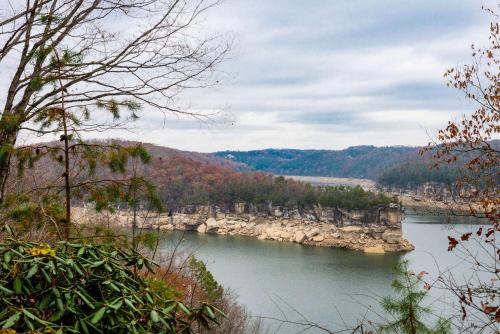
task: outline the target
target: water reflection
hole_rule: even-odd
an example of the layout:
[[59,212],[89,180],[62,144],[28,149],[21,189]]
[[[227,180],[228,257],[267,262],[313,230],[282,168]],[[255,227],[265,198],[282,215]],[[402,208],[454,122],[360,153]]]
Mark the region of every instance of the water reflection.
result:
[[[333,328],[343,327],[344,323],[354,323],[364,316],[368,307],[376,311],[380,309],[376,298],[390,294],[394,268],[401,258],[409,259],[415,271],[426,270],[432,275],[438,272],[435,263],[439,263],[443,269],[459,265],[461,261],[456,255],[447,251],[447,236],[451,233],[459,234],[478,227],[462,221],[450,231],[445,217],[418,216],[408,215],[404,224],[404,236],[416,246],[416,250],[406,254],[371,255],[347,250],[303,246],[291,243],[283,243],[236,236],[224,236],[190,233],[185,233],[182,248],[193,250],[198,257],[204,260],[219,282],[236,290],[240,297],[240,302],[247,306],[254,315],[282,318],[280,307],[293,314],[289,306],[295,308],[307,318]],[[170,247],[181,234],[176,232],[168,235],[163,242],[163,247]]]

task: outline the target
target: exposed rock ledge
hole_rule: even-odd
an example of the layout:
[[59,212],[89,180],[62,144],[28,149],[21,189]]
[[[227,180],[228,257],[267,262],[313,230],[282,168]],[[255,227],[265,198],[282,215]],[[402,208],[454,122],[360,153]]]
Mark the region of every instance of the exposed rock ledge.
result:
[[[342,248],[379,254],[387,252],[410,251],[414,249],[413,245],[402,237],[401,222],[404,214],[399,206],[391,206],[375,207],[369,210],[362,210],[342,211],[337,209],[316,207],[312,210],[307,211],[289,210],[271,207],[265,212],[245,209],[245,204],[236,204],[235,209],[224,212],[219,208],[203,206],[183,208],[168,215],[163,215],[146,219],[140,219],[139,227],[164,230],[186,230],[224,235],[236,235],[252,237],[262,240],[273,240],[283,242],[292,242],[305,245]],[[74,208],[75,221],[83,223],[93,223],[102,221],[92,209]],[[130,227],[132,221],[130,212],[120,211],[107,218],[115,225],[126,227]]]

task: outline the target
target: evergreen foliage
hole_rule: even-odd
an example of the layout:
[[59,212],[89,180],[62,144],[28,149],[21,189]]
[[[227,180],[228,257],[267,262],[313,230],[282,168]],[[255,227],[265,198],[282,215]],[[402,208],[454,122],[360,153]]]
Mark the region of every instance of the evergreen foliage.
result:
[[427,296],[427,291],[423,289],[423,276],[426,274],[423,272],[418,275],[409,270],[407,261],[402,261],[396,269],[397,278],[393,281],[392,286],[398,295],[397,297],[385,297],[382,301],[382,306],[385,311],[394,317],[393,321],[381,326],[382,331],[388,333],[417,334],[447,334],[451,333],[451,326],[449,322],[443,319],[439,318],[435,326],[431,328],[428,323],[429,317],[433,315],[431,308],[423,305],[425,297]]
[[[160,196],[166,200],[166,194],[170,195],[171,206],[178,206],[196,204],[200,205],[213,204],[223,205],[241,202],[266,205],[270,202],[274,205],[288,207],[298,207],[302,208],[320,204],[329,207],[336,207],[348,209],[366,209],[378,205],[385,205],[398,202],[397,198],[365,190],[361,187],[329,186],[315,187],[307,183],[260,173],[234,173],[222,175],[220,179],[214,179],[208,184],[201,185],[193,180],[179,178],[177,184],[158,185]],[[175,191],[168,189],[175,185]]]
[[194,256],[191,256],[188,263],[188,266],[192,272],[194,277],[199,283],[205,294],[208,302],[212,303],[218,300],[222,297],[223,289],[215,279],[212,274],[207,268],[204,262],[195,258]]
[[[228,193],[223,195],[231,202],[241,201],[258,204],[266,204],[270,202],[274,205],[289,207],[305,207],[320,204],[327,207],[336,207],[348,209],[366,209],[373,206],[380,205],[384,205],[397,202],[396,198],[379,193],[368,191],[359,186],[352,187],[338,186],[329,186],[315,187],[306,183],[280,177],[273,178],[273,177],[251,178],[243,184],[237,181],[227,185],[230,189]],[[211,198],[217,198],[220,193],[215,193]]]
[[142,271],[152,271],[154,264],[149,260],[133,250],[119,249],[109,245],[94,245],[87,243],[59,242],[52,246],[31,242],[25,242],[10,238],[0,243],[0,326],[4,329],[11,329],[21,332],[80,333],[193,333],[193,323],[205,327],[215,322],[218,310],[206,304],[196,308],[189,308],[179,302],[166,299],[151,288],[146,281],[132,271],[132,266]]

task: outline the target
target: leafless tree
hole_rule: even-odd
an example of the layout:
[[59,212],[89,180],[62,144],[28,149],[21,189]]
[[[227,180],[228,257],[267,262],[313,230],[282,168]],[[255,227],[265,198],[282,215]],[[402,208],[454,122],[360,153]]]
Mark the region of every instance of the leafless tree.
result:
[[500,1],[495,8],[486,10],[491,16],[489,43],[481,48],[472,45],[472,60],[470,64],[447,70],[444,76],[448,79],[448,85],[462,92],[477,107],[472,113],[464,116],[459,122],[450,121],[445,129],[439,130],[436,143],[430,143],[426,151],[432,150],[436,167],[457,162],[463,178],[454,185],[460,191],[459,200],[469,205],[469,210],[459,214],[482,219],[485,225],[462,235],[458,238],[448,236],[448,251],[454,251],[462,256],[463,262],[470,265],[473,274],[469,277],[456,277],[451,273],[440,277],[441,287],[457,297],[462,322],[469,321],[471,327],[464,327],[468,333],[498,332],[500,325],[500,296],[499,292],[500,272],[500,249],[498,245],[498,234],[500,230],[500,190],[499,186],[500,178],[500,151],[495,140],[500,132],[500,27],[498,11],[500,7]]
[[[20,130],[36,130],[29,126],[38,119],[49,117],[51,112],[63,108],[65,113],[79,112],[87,117],[102,117],[102,110],[109,111],[115,118],[123,108],[129,110],[132,118],[136,117],[136,111],[142,107],[165,113],[185,114],[196,117],[207,116],[180,109],[174,103],[176,97],[183,89],[208,86],[216,83],[213,73],[228,51],[230,43],[219,36],[201,36],[197,25],[207,10],[217,4],[218,0],[32,0],[18,1],[2,0],[0,10],[0,67],[2,78],[7,85],[0,98],[0,203],[4,200],[6,182],[9,175],[9,166]],[[47,130],[43,131],[60,131],[60,129]]]

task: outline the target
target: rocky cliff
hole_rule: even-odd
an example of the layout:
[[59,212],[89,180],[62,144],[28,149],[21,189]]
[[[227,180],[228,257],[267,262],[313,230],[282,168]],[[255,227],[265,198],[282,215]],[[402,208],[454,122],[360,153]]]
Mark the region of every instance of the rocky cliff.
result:
[[[237,203],[233,206],[226,207],[212,206],[187,206],[160,216],[141,219],[140,228],[158,228],[162,230],[189,230],[201,233],[211,233],[225,235],[239,235],[253,237],[263,240],[272,240],[286,242],[292,242],[307,245],[344,248],[372,253],[379,253],[399,251],[409,251],[414,249],[413,245],[402,238],[402,221],[404,213],[400,206],[395,204],[372,207],[368,210],[345,210],[334,208],[317,206],[301,210],[297,208],[292,209],[268,205],[259,206],[243,203]],[[131,221],[130,212],[122,211],[113,216],[112,220],[122,226],[129,226]],[[89,214],[88,209],[77,209],[75,214],[80,218],[85,217],[86,222],[96,222],[96,218]]]
[[465,185],[459,189],[453,186],[435,182],[427,182],[419,185],[409,185],[405,187],[393,186],[378,186],[378,191],[391,195],[396,195],[405,208],[416,210],[417,213],[431,214],[448,214],[452,212],[462,212],[466,213],[470,211],[470,205],[476,206],[479,210],[481,203],[472,204],[477,190],[474,187]]

